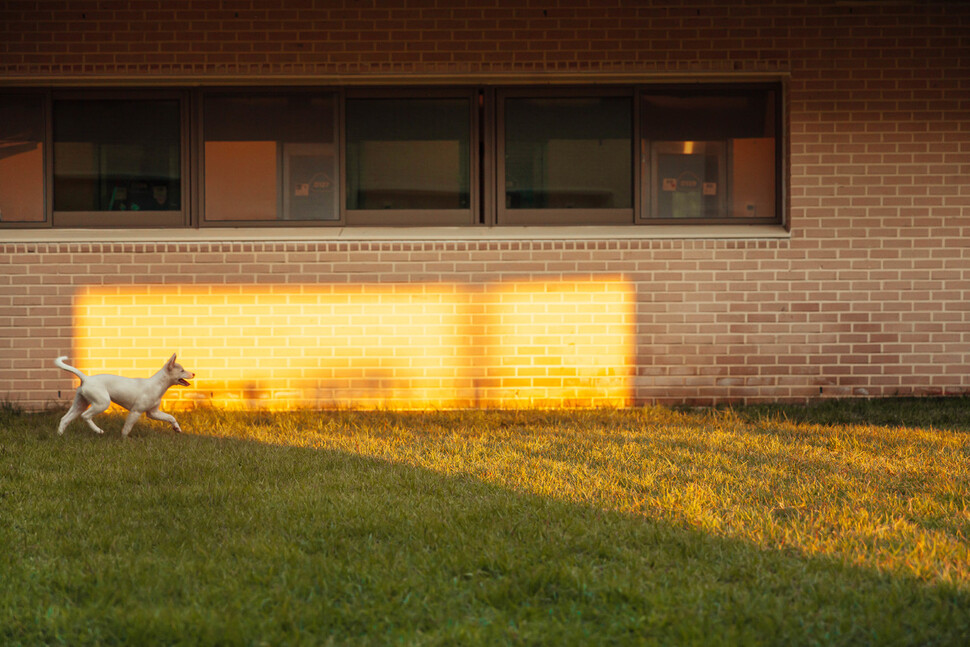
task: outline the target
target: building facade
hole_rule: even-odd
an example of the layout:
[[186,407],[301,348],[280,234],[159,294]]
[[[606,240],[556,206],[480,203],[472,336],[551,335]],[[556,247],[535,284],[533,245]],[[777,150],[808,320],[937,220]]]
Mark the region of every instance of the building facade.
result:
[[61,404],[71,396],[75,378],[52,365],[63,354],[84,371],[148,376],[175,351],[198,381],[170,396],[173,406],[312,407],[624,406],[652,402],[691,404],[962,393],[970,387],[970,5],[953,2],[814,1],[682,2],[472,0],[289,2],[246,0],[10,1],[0,10],[0,399],[29,409]]

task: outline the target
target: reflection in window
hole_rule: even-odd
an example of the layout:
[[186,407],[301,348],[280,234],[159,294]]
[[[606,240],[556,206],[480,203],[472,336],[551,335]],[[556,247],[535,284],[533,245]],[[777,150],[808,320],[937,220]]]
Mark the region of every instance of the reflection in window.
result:
[[396,99],[348,99],[346,103],[347,163],[347,209],[468,209],[470,205],[470,100],[460,98],[439,98],[423,99],[400,98]]
[[661,217],[686,218],[718,218],[723,211],[725,165],[724,146],[717,142],[686,142],[656,142],[653,147],[652,165],[660,182],[659,190],[654,192],[654,213],[665,214]]
[[43,153],[44,105],[42,96],[10,95],[0,98],[0,222],[41,222],[45,221],[44,198],[44,157]]
[[632,100],[626,97],[543,98],[506,98],[504,109],[505,137],[505,207],[512,209],[555,208],[631,208],[633,203],[632,116]]
[[642,133],[645,163],[643,172],[644,188],[650,197],[647,203],[648,217],[666,219],[699,218],[774,218],[776,214],[776,99],[774,90],[696,89],[698,90],[654,91],[641,97]]
[[176,211],[181,209],[180,110],[178,100],[71,100],[55,102],[53,106],[54,144],[54,210],[61,211]]
[[333,95],[295,94],[279,96],[246,95],[206,97],[204,113],[204,177],[205,217],[207,221],[248,220],[338,220],[335,136],[335,101]]

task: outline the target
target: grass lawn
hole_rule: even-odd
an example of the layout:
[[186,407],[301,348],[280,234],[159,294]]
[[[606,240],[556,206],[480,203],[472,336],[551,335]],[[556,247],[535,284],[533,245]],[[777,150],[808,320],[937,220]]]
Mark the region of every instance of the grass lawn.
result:
[[830,402],[816,407],[762,407],[727,410],[474,411],[425,413],[349,412],[238,413],[199,410],[178,415],[186,434],[172,435],[164,424],[141,420],[127,442],[120,437],[123,416],[106,416],[102,438],[77,421],[62,438],[54,434],[59,413],[27,414],[0,407],[0,644],[474,645],[478,644],[629,645],[968,645],[970,633],[970,399]]

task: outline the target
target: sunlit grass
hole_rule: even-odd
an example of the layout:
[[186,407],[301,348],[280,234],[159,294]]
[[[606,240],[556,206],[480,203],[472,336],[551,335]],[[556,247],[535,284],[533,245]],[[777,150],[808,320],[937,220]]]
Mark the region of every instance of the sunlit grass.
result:
[[79,424],[58,439],[55,414],[0,413],[0,643],[364,644],[963,644],[970,632],[970,407],[965,399],[837,403],[814,408],[767,407],[732,410],[461,411],[424,413],[334,411],[273,413],[202,410],[180,414],[181,437],[144,420],[127,442],[120,439],[121,416],[104,421],[109,435],[97,438]]
[[307,412],[286,415],[203,413],[191,426],[213,435],[352,453],[420,467],[448,475],[468,475],[517,491],[693,528],[721,536],[743,539],[759,547],[793,549],[809,555],[831,555],[851,564],[905,573],[933,582],[949,582],[970,588],[970,441],[967,433],[918,428],[796,423],[769,409],[754,418],[727,410],[677,412],[662,408],[568,412],[448,412],[425,414],[351,412],[322,414]]

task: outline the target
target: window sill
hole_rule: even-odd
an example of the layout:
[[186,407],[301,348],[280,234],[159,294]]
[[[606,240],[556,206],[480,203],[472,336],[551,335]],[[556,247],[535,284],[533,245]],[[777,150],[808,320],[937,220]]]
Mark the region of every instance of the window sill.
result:
[[699,239],[789,239],[792,234],[780,225],[680,225],[624,226],[570,226],[444,227],[319,227],[163,229],[14,229],[1,231],[0,238],[5,243],[84,243],[105,242],[158,243],[281,242],[374,241],[429,241],[434,242],[511,241]]

